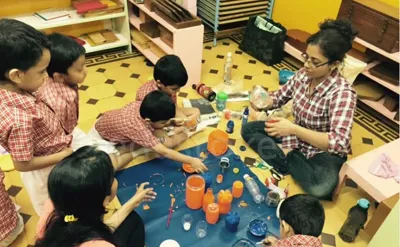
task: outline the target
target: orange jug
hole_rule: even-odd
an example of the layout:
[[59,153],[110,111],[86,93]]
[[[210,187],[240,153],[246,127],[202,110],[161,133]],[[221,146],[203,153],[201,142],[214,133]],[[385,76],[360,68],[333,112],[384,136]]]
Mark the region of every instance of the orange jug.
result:
[[219,156],[225,154],[228,149],[228,144],[229,138],[228,134],[220,130],[215,130],[210,133],[208,140],[207,148],[209,152],[215,156]]
[[186,205],[191,209],[196,210],[202,208],[204,192],[205,192],[205,181],[203,177],[199,175],[192,175],[187,178],[186,185]]
[[232,189],[232,196],[235,198],[240,198],[242,196],[243,192],[244,186],[243,182],[239,181],[235,181],[233,184]]
[[210,203],[214,203],[215,198],[213,192],[212,188],[208,188],[206,193],[203,198],[203,211],[206,212],[207,208],[207,207]]
[[219,205],[215,203],[212,203],[207,206],[206,215],[206,221],[210,224],[216,224],[218,221],[220,212],[219,209]]
[[218,194],[218,202],[220,214],[227,214],[231,209],[231,205],[233,198],[233,197],[230,191],[228,190],[221,190]]

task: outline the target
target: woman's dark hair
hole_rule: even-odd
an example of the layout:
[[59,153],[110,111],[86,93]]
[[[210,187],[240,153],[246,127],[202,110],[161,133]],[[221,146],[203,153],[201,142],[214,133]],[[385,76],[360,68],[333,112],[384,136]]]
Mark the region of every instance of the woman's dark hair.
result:
[[[110,230],[103,222],[103,215],[107,212],[103,205],[104,199],[111,194],[111,189],[114,178],[114,171],[111,160],[105,152],[97,150],[93,147],[86,146],[81,148],[55,166],[49,175],[48,184],[48,192],[55,209],[48,219],[43,238],[39,239],[34,246],[59,247],[69,247],[78,246],[85,242],[95,240],[103,240],[115,245],[116,243]],[[66,223],[63,218],[67,215],[74,215],[79,221]]]
[[303,194],[300,194],[289,197],[283,201],[279,209],[279,216],[281,220],[283,220],[293,228],[295,234],[307,235],[317,237],[321,235],[325,220],[325,214],[324,209],[318,199],[312,196]]
[[346,54],[352,47],[352,43],[355,37],[358,33],[358,31],[354,29],[352,25],[349,21],[340,19],[336,20],[328,19],[319,25],[319,31],[308,38],[307,44],[319,45],[320,48],[323,54],[329,61],[331,63],[338,61],[342,62],[344,59]]

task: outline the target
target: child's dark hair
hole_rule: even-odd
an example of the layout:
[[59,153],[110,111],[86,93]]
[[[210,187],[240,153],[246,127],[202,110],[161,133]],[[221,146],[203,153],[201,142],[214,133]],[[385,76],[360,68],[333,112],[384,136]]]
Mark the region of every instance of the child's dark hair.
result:
[[170,96],[163,92],[158,90],[157,90],[148,94],[143,100],[140,107],[140,114],[143,119],[148,118],[152,122],[162,121],[166,121],[174,117],[176,113],[176,107]]
[[0,19],[0,80],[7,80],[6,73],[12,69],[18,69],[22,71],[26,71],[37,64],[43,54],[43,49],[50,49],[50,43],[46,35],[32,27],[22,22],[12,19]]
[[53,76],[55,72],[66,74],[68,69],[80,56],[85,54],[85,50],[84,47],[71,38],[58,33],[49,34],[48,37],[51,43],[51,50],[50,48],[51,56],[51,60],[48,67],[47,66],[47,71],[50,77],[54,77]]
[[324,209],[318,199],[312,196],[307,195],[303,194],[300,194],[289,197],[283,201],[279,209],[279,215],[281,220],[283,220],[293,228],[295,234],[307,235],[317,237],[321,235],[325,220],[325,214]]
[[[111,190],[114,179],[114,170],[109,155],[102,151],[97,150],[93,147],[86,146],[79,149],[56,165],[49,175],[48,182],[48,190],[50,198],[55,208],[54,212],[50,216],[46,225],[44,237],[36,242],[35,246],[52,247],[63,247],[80,246],[82,243],[93,240],[103,240],[115,245],[115,241],[109,228],[103,222],[103,217],[106,211],[103,205],[104,199],[111,194]],[[71,222],[67,223],[63,220],[66,215],[72,215],[79,219],[75,222]]]
[[186,70],[181,60],[178,56],[172,55],[166,55],[158,60],[155,66],[153,76],[155,81],[159,81],[165,86],[172,86],[176,85],[180,87],[185,86],[188,80],[188,75]]
[[355,37],[358,33],[358,31],[354,29],[352,25],[349,21],[341,19],[337,20],[328,19],[319,25],[320,30],[316,33],[310,36],[307,41],[307,44],[319,45],[320,48],[325,57],[328,58],[329,62],[333,63],[337,61],[342,62],[344,59],[346,54],[352,47],[352,43]]

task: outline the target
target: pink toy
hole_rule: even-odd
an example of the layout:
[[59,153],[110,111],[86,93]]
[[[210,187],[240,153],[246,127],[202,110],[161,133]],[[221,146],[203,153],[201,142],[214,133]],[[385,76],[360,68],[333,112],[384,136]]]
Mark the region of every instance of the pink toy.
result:
[[399,183],[400,183],[400,166],[392,161],[392,160],[386,153],[382,153],[373,163],[369,168],[369,172],[377,176],[384,178],[390,178],[394,177],[395,180]]

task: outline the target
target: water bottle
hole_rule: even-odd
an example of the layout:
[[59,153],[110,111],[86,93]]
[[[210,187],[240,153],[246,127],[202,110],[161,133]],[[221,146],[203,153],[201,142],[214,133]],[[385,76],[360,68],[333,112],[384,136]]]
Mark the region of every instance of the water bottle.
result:
[[243,113],[242,124],[242,126],[246,124],[248,122],[249,114],[249,109],[250,108],[246,107]]
[[224,83],[228,85],[231,85],[232,72],[233,62],[232,57],[232,53],[228,51],[226,59],[224,66],[224,75],[223,80],[224,78]]
[[366,222],[368,217],[368,211],[370,204],[368,200],[363,198],[359,200],[358,200],[356,205],[352,207],[349,211],[348,216],[345,222],[339,232],[339,235],[342,240],[346,242],[353,242],[357,236],[361,228],[362,230]]
[[244,178],[246,187],[252,196],[255,203],[259,204],[264,201],[265,197],[261,193],[256,181],[247,174],[246,174],[242,177]]
[[226,131],[228,134],[232,134],[234,131],[234,122],[231,120],[230,119],[227,123],[227,126]]

